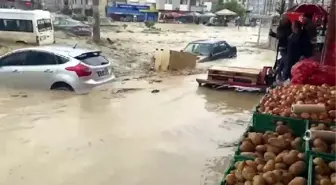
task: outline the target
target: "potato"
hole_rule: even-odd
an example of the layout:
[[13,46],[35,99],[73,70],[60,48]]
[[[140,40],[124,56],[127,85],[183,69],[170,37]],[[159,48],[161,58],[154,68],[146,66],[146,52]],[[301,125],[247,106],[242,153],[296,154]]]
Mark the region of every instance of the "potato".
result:
[[257,175],[253,177],[253,185],[266,185],[266,183],[264,179],[261,175]]
[[244,185],[253,185],[252,181],[245,181]]
[[257,167],[257,171],[259,172],[263,172],[264,166],[263,164],[259,164]]
[[240,151],[245,152],[253,152],[255,147],[251,142],[247,141],[243,141],[241,145],[240,146]]
[[316,138],[315,140],[314,138],[313,145],[314,147],[318,148],[322,148],[326,150],[328,149],[328,145],[321,139],[320,138]]
[[299,153],[298,156],[299,159],[301,160],[305,160],[305,154],[303,153]]
[[296,137],[291,143],[291,147],[294,149],[299,150],[301,147],[301,138],[300,137]]
[[288,147],[288,143],[283,139],[275,138],[271,138],[268,140],[268,144],[269,144],[275,147],[282,149],[284,149]]
[[266,144],[266,149],[267,147],[266,151],[269,152],[271,152],[275,154],[279,154],[282,150],[282,149],[276,147],[268,144]]
[[276,176],[272,171],[268,171],[263,174],[262,175],[262,176],[267,184],[275,184],[276,182]]
[[265,161],[269,161],[269,160],[277,158],[276,157],[276,155],[274,153],[270,152],[266,152],[264,155],[264,156]]
[[226,184],[229,185],[235,185],[236,181],[236,178],[234,174],[228,174],[225,178]]
[[246,161],[239,161],[235,163],[235,168],[238,170],[242,171],[243,169],[246,165]]
[[305,163],[302,161],[298,161],[296,162],[289,167],[288,171],[295,176],[300,175],[305,169]]
[[285,154],[286,153],[281,153],[277,155],[274,160],[275,160],[276,163],[279,163],[283,161],[283,157]]
[[313,159],[313,162],[315,165],[322,166],[326,165],[323,159],[318,157],[317,157]]
[[256,171],[253,167],[247,166],[245,166],[242,172],[242,174],[244,178],[244,179],[248,180],[252,180],[255,175],[256,175]]
[[234,175],[237,181],[242,182],[244,181],[244,178],[241,170],[235,170],[235,171]]
[[332,173],[330,176],[331,181],[334,185],[336,182],[336,173]]
[[297,154],[293,153],[289,152],[291,153],[285,154],[283,156],[283,162],[288,165],[290,165],[296,162],[297,160],[298,162],[298,158]]
[[263,169],[263,172],[272,171],[275,169],[275,164],[274,160],[271,160],[267,161]]
[[254,160],[256,164],[259,164],[257,165],[262,164],[264,164],[262,165],[266,164],[265,160],[261,158],[255,158],[255,160]]
[[252,144],[257,145],[263,144],[262,143],[262,135],[261,133],[251,132],[249,133],[248,134],[248,138],[251,139]]
[[283,172],[283,183],[286,185],[294,178],[294,176],[288,172],[284,171],[286,172]]
[[280,182],[282,179],[283,171],[278,169],[276,169],[272,171],[276,178],[276,182]]
[[275,169],[283,169],[283,170],[287,169],[287,165],[283,163],[275,163]]
[[255,161],[251,160],[247,160],[246,162],[245,160],[246,165],[251,167],[255,169],[256,170],[257,169],[257,165]]
[[331,161],[333,162],[330,162],[328,166],[333,170],[335,171],[336,169],[336,161]]
[[301,177],[296,177],[287,184],[289,185],[307,185],[307,180],[305,178]]
[[264,152],[262,153],[266,152],[267,148],[266,145],[257,145],[255,149],[255,150],[259,152]]
[[324,179],[320,180],[320,185],[333,185],[329,179],[327,178],[322,178]]
[[291,131],[292,130],[288,127],[284,125],[278,125],[276,128],[276,132],[281,135],[282,135],[286,133],[290,133]]

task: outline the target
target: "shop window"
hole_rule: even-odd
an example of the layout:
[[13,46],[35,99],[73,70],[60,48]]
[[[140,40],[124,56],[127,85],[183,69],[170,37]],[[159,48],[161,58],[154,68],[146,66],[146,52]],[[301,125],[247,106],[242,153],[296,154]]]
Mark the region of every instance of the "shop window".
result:
[[187,5],[188,4],[188,0],[180,0],[180,4],[183,5]]
[[165,3],[166,4],[172,4],[172,0],[166,0]]

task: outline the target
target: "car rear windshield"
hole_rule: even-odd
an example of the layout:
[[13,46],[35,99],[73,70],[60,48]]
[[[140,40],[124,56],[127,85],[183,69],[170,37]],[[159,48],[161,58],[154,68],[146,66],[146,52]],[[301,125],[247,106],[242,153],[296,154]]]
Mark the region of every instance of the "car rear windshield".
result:
[[38,31],[41,32],[51,30],[52,30],[52,26],[51,19],[39,19],[38,21],[37,19]]
[[91,52],[89,53],[80,54],[82,55],[75,57],[77,59],[88,65],[94,66],[105,65],[109,63],[109,62],[104,56],[100,55],[100,52]]

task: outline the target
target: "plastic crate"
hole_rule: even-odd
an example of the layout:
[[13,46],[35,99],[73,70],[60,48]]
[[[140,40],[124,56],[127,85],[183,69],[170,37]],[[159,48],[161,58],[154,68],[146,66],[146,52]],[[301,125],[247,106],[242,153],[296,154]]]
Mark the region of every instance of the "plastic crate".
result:
[[[243,156],[239,154],[241,153],[240,151],[240,146],[242,143],[243,138],[245,138],[246,137],[248,132],[256,132],[263,133],[267,131],[275,131],[275,126],[273,130],[266,130],[266,129],[262,131],[259,131],[263,129],[257,129],[256,127],[250,126],[244,133],[242,137],[240,142],[239,142],[236,150],[234,154],[236,156],[238,156],[243,159],[248,160],[253,160],[256,158],[254,157]],[[300,152],[302,152],[306,153],[306,142],[302,139],[302,140]],[[302,138],[302,134],[301,136],[296,135],[297,137],[301,137]]]
[[286,123],[293,131],[294,135],[299,136],[303,136],[305,132],[309,121],[307,120],[298,119],[287,117],[276,116],[268,114],[262,114],[254,111],[253,116],[253,124],[252,124],[256,131],[263,132],[268,130],[273,131],[275,130],[277,121],[282,121]]
[[323,159],[327,162],[336,161],[336,155],[331,156],[329,155],[314,153],[316,154],[313,154],[309,155],[308,170],[308,184],[306,185],[314,185],[315,175],[313,160],[315,157],[319,157]]
[[[306,155],[311,156],[309,155],[314,155],[323,156],[327,158],[331,158],[336,156],[336,154],[326,153],[316,152],[312,150],[311,149],[311,145],[310,141],[305,141],[305,145]],[[312,124],[322,123],[322,122],[310,121],[309,122],[307,125],[307,130],[310,129]],[[331,125],[335,126],[336,124],[336,123],[323,123],[324,124]]]

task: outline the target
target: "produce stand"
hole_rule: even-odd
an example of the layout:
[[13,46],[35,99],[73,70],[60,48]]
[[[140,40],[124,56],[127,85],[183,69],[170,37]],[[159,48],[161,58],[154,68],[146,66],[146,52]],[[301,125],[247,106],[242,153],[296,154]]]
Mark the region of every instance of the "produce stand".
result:
[[[321,152],[323,149],[317,147],[315,140],[305,141],[307,130],[321,130],[332,131],[336,133],[336,124],[334,121],[334,105],[329,105],[329,99],[325,96],[326,113],[317,113],[317,115],[321,115],[322,120],[311,120],[311,116],[307,119],[301,116],[294,117],[289,114],[284,115],[278,112],[260,112],[260,107],[265,106],[266,101],[260,101],[260,104],[256,106],[251,122],[249,126],[242,136],[228,168],[224,172],[224,176],[219,185],[253,184],[255,182],[265,185],[280,183],[283,185],[315,185],[315,181],[322,181],[315,175],[323,172],[315,172],[315,168],[313,160],[316,158],[321,158],[328,164],[336,160],[335,143],[330,143],[323,141],[328,148],[325,152]],[[312,88],[308,89],[302,103],[309,103],[310,92],[321,88],[319,87],[308,86]],[[335,100],[335,87],[329,87],[324,84],[322,89],[327,88],[331,99]],[[262,99],[273,97],[272,93],[284,87],[276,87],[262,97]],[[330,178],[331,174],[336,172],[328,167],[328,179],[321,179],[328,182],[336,179],[336,178]],[[281,148],[280,145],[284,141],[288,143]],[[279,100],[277,105],[281,105],[281,100]],[[285,107],[291,107],[287,103]],[[301,85],[302,89],[306,85]],[[324,117],[327,113],[329,117]],[[263,163],[256,162],[261,160]],[[276,176],[280,174],[284,176]],[[310,115],[315,113],[308,113]],[[279,142],[278,145],[275,141]],[[295,159],[291,156],[295,156]]]

